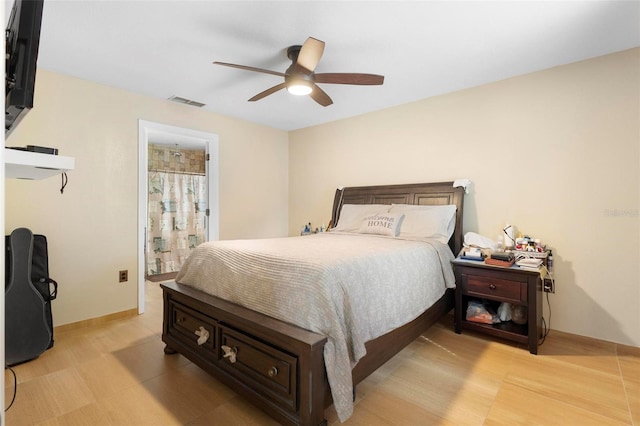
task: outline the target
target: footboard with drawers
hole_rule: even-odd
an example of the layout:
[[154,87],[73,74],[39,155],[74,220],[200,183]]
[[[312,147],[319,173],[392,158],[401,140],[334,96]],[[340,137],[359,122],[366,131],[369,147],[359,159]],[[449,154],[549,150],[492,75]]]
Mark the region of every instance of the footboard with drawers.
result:
[[276,320],[190,288],[171,282],[162,285],[164,296],[164,309],[163,340],[166,344],[165,352],[169,354],[177,351],[265,411],[283,424],[296,424],[319,425],[324,423],[324,410],[327,385],[323,359],[323,349],[326,337],[308,331]]

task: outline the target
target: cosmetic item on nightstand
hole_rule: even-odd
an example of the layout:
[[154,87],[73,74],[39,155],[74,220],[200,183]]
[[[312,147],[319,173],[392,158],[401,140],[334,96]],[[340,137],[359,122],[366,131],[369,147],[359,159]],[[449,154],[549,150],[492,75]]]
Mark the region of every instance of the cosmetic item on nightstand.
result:
[[507,249],[511,249],[514,247],[515,243],[515,230],[513,226],[508,224],[507,224],[503,230],[506,236],[505,241],[505,246]]

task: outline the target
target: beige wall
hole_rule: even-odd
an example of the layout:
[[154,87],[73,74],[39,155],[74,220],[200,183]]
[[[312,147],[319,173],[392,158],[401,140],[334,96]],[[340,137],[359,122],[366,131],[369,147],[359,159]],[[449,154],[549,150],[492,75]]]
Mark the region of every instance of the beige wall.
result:
[[311,221],[314,225],[328,222],[335,188],[341,186],[439,181],[468,178],[474,182],[473,192],[465,197],[464,230],[478,232],[495,239],[505,224],[509,223],[549,244],[554,251],[557,289],[549,298],[552,310],[551,328],[640,347],[640,236],[639,219],[640,177],[640,49],[634,49],[474,88],[336,122],[289,132],[289,235],[295,235],[302,224]]
[[[137,304],[137,283],[138,123],[139,119],[219,134],[220,182],[220,239],[280,236],[287,235],[288,175],[288,136],[286,132],[204,111],[192,107],[152,98],[39,69],[37,79],[35,106],[6,142],[7,146],[41,145],[59,148],[60,154],[75,157],[77,169],[68,173],[69,183],[64,193],[60,195],[60,177],[37,181],[6,180],[5,232],[9,233],[17,227],[25,227],[47,236],[49,243],[50,274],[59,284],[59,297],[52,305],[55,326],[135,308]],[[129,283],[118,284],[118,270],[129,269]]]

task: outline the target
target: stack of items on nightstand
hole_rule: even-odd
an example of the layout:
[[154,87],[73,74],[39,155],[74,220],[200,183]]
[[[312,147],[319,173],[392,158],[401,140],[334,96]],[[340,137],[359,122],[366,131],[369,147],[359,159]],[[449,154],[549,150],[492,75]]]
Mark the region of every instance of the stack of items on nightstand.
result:
[[511,267],[515,262],[515,256],[513,252],[492,252],[491,255],[484,260],[486,264],[496,266]]
[[546,246],[541,243],[540,239],[535,239],[528,236],[520,237],[515,240],[515,249],[513,252],[515,255],[516,265],[522,268],[536,270],[540,268],[548,257],[550,252],[546,250]]
[[469,248],[464,248],[460,255],[460,259],[481,261],[485,259],[485,255],[480,248],[474,247],[467,247]]

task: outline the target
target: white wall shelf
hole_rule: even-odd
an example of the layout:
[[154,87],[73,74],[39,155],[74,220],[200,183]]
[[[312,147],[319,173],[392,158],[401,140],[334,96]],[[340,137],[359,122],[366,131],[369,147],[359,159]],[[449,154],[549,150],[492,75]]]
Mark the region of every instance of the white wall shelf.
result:
[[39,153],[4,148],[5,172],[5,178],[15,178],[36,180],[51,177],[67,171],[73,170],[75,166],[75,159],[71,157]]

